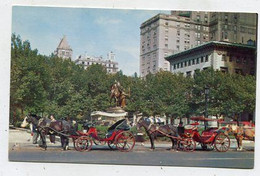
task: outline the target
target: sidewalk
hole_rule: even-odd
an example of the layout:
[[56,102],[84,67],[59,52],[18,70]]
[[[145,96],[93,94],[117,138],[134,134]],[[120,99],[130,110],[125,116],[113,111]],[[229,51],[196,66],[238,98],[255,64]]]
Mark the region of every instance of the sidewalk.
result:
[[[9,129],[9,150],[15,150],[25,148],[36,148],[37,144],[32,144],[32,137],[30,131],[25,129],[18,128],[16,129]],[[151,146],[149,141],[145,141],[144,143],[136,142],[135,147],[136,148],[133,149],[142,151],[143,150],[149,150]],[[53,149],[57,150],[57,148],[61,148],[60,140],[59,137],[56,137],[56,143],[54,144],[50,143],[49,137],[47,136],[46,135],[46,140],[48,148],[49,149],[53,148]],[[171,148],[171,142],[159,142],[155,141],[155,148],[158,149],[167,149]],[[253,150],[254,148],[254,143],[253,141],[243,140],[243,147],[247,150]],[[235,151],[237,147],[237,143],[235,139],[230,139],[231,144],[230,145],[230,149]],[[74,148],[73,145],[71,138],[69,146],[72,150]],[[197,143],[197,149],[201,149],[201,145]],[[103,146],[96,146],[97,147],[105,147]],[[94,143],[93,145],[94,147],[96,145]]]

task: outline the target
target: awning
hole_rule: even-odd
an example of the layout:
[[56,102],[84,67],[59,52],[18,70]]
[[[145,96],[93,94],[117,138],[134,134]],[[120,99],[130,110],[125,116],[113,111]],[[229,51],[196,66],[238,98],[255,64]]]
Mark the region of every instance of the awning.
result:
[[143,119],[148,122],[155,123],[164,123],[165,121],[165,119],[159,117],[153,118],[154,117],[151,117]]
[[123,117],[127,116],[127,112],[119,113],[111,113],[100,111],[95,111],[91,113],[91,116],[94,117],[101,117],[101,116],[105,117],[109,117],[114,118]]

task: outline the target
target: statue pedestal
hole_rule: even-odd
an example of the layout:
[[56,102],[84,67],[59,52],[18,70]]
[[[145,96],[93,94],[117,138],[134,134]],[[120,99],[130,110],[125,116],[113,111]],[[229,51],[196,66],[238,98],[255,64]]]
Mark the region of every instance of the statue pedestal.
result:
[[111,107],[106,110],[106,112],[111,113],[125,113],[125,112],[121,107],[115,106],[117,107]]

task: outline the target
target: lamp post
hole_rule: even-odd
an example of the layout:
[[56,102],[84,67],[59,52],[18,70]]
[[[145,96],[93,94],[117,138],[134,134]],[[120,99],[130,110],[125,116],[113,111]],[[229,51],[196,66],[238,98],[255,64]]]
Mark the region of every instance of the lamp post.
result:
[[[209,87],[205,86],[204,90],[205,92],[205,118],[208,118],[208,99],[209,91]],[[204,123],[205,131],[208,125],[208,123],[205,119]]]

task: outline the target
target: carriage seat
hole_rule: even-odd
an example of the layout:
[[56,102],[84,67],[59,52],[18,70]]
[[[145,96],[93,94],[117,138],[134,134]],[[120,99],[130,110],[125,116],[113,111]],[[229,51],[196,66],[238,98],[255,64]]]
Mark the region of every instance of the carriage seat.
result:
[[111,137],[114,131],[119,130],[123,130],[125,131],[130,130],[130,127],[127,123],[126,119],[123,119],[118,121],[110,127],[109,126],[108,131],[106,135],[107,138]]

